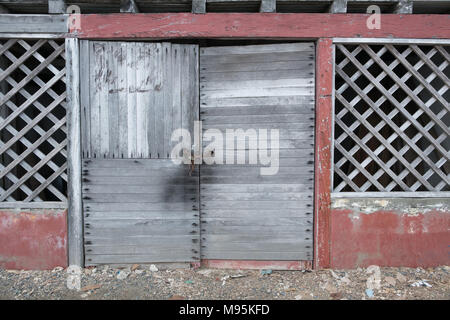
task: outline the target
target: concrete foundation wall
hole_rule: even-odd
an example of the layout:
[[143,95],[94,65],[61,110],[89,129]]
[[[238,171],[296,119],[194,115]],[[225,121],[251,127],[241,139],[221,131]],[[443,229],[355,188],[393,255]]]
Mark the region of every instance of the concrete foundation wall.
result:
[[383,266],[429,267],[450,264],[450,199],[365,199],[348,198],[344,199],[333,199],[332,203],[330,235],[331,268],[347,268],[366,267],[373,264]]
[[10,269],[40,269],[38,270],[52,269],[57,266],[67,267],[67,210],[63,209],[15,210],[10,210],[0,209],[0,267]]

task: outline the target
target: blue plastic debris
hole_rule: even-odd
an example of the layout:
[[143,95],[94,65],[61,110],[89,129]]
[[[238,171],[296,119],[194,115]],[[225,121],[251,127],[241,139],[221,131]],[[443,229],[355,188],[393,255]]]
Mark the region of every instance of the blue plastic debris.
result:
[[272,274],[272,270],[270,269],[264,269],[262,270],[261,271],[261,275],[268,275]]
[[370,298],[371,298],[375,295],[374,294],[372,289],[366,289],[366,291],[365,291],[367,296]]

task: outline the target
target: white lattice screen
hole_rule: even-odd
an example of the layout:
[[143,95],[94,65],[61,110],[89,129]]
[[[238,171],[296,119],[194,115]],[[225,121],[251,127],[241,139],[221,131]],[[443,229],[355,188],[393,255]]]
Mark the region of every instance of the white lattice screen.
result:
[[18,201],[66,201],[67,180],[66,167],[66,153],[67,137],[65,100],[66,96],[65,75],[64,41],[42,40],[30,40],[10,39],[0,41],[0,200],[9,202]]
[[369,45],[365,44],[355,45],[336,44],[335,76],[335,122],[334,145],[334,192],[450,191],[450,163],[449,159],[450,141],[449,131],[450,123],[449,103],[450,69],[450,47],[438,45]]

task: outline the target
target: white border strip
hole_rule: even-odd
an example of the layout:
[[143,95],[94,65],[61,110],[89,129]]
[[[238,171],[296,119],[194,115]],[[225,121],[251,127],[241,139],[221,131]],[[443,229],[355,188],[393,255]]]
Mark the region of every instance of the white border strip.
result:
[[450,198],[450,192],[445,191],[443,192],[343,192],[331,193],[331,198]]
[[20,38],[21,39],[61,39],[66,38],[67,33],[0,33],[0,39]]
[[68,207],[68,203],[66,202],[46,202],[42,201],[42,202],[38,201],[34,202],[21,202],[17,201],[19,202],[0,202],[0,210],[3,209],[67,209]]
[[385,43],[392,44],[406,44],[427,45],[434,45],[438,44],[445,45],[450,45],[450,39],[419,39],[387,38],[333,38],[333,43],[348,44],[387,44]]

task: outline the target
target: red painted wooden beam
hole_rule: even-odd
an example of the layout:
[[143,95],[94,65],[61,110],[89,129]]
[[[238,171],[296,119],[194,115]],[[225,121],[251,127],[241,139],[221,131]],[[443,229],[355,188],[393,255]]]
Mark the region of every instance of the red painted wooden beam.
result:
[[384,38],[388,37],[403,38],[450,38],[450,15],[412,15],[382,14],[381,19],[381,29],[367,29],[368,14],[330,14],[288,13],[214,13],[202,14],[180,13],[165,13],[163,14],[116,14],[94,15],[81,15],[80,22],[81,28],[76,35],[81,38],[105,39],[112,38],[155,38],[159,39],[180,38],[272,38],[286,39],[305,38],[352,37]]
[[318,39],[316,50],[316,107],[315,142],[315,181],[314,204],[315,216],[314,231],[314,268],[326,268],[330,266],[330,240],[331,184],[331,173],[332,159],[331,155],[332,141],[333,107],[332,108],[333,72],[333,55],[332,38]]

